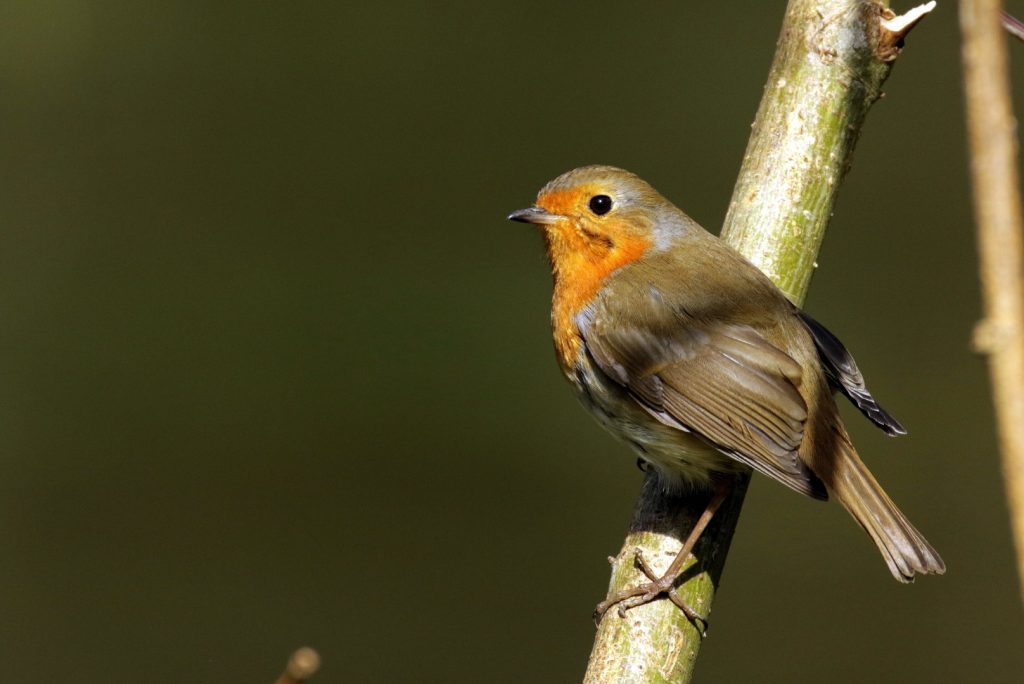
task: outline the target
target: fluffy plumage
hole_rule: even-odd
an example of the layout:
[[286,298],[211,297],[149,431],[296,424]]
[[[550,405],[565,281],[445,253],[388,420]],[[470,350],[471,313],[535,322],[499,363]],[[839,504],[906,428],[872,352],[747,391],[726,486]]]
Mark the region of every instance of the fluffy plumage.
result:
[[[907,582],[917,573],[942,573],[945,568],[941,558],[891,501],[868,471],[850,441],[833,400],[833,389],[842,392],[873,422],[892,436],[906,431],[871,395],[852,356],[832,333],[792,304],[766,276],[730,247],[707,232],[637,176],[613,167],[593,166],[574,170],[553,180],[540,191],[535,207],[511,214],[510,218],[541,225],[554,276],[552,326],[559,364],[581,400],[607,429],[634,447],[659,472],[667,486],[706,486],[719,477],[748,466],[812,498],[828,499],[830,491],[875,540],[894,577]],[[598,216],[589,202],[599,194],[612,198],[611,210]]]

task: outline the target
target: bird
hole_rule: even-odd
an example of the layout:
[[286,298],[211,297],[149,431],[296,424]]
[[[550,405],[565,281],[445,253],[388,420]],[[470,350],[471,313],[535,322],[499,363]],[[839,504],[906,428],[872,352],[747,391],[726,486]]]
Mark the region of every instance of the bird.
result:
[[738,474],[755,470],[815,500],[837,499],[873,540],[894,578],[906,584],[918,574],[944,574],[945,562],[884,491],[858,455],[845,427],[833,395],[842,394],[871,422],[892,437],[907,432],[872,396],[852,355],[835,335],[790,300],[765,274],[725,242],[711,234],[635,174],[613,166],[593,165],[570,170],[544,185],[532,206],[508,214],[507,219],[536,225],[542,233],[553,276],[551,323],[557,363],[576,396],[605,429],[632,447],[665,491],[710,492],[707,506],[668,569],[659,577],[638,554],[636,562],[649,581],[611,595],[597,607],[597,618],[615,605],[622,617],[627,610],[666,596],[692,619],[703,619],[678,596],[675,586],[700,535],[732,490]]

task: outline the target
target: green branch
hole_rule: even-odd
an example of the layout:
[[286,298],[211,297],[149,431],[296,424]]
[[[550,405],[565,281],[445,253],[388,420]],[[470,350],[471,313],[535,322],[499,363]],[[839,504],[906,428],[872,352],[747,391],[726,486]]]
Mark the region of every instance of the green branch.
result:
[[[790,0],[772,66],[721,235],[776,282],[795,303],[803,302],[814,268],[816,257],[854,146],[870,106],[881,96],[881,88],[899,51],[905,34],[934,6],[934,2],[897,17],[882,4],[852,0]],[[624,619],[611,610],[600,623],[585,679],[586,683],[686,682],[690,678],[703,636],[670,601],[661,600],[629,610]],[[707,502],[707,496],[674,497],[659,491],[654,474],[647,476],[625,542],[613,565],[609,594],[646,580],[633,564],[637,548],[649,560],[673,558]],[[708,616],[747,487],[744,479],[699,541],[678,594],[695,610]]]

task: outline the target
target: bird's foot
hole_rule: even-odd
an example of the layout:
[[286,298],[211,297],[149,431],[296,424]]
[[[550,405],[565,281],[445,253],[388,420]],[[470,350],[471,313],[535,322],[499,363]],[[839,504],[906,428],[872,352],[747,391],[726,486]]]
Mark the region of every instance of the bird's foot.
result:
[[594,612],[594,619],[598,624],[608,610],[616,606],[620,618],[625,618],[627,610],[651,602],[664,595],[681,610],[690,622],[699,630],[702,637],[707,636],[708,620],[696,612],[679,596],[675,585],[682,572],[669,572],[659,577],[647,563],[639,548],[634,557],[635,566],[650,580],[630,589],[621,590],[599,603]]

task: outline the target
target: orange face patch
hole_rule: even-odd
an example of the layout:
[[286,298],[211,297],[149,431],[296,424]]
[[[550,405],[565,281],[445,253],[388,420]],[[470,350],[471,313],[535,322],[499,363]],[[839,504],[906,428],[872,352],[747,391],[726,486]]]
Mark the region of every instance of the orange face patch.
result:
[[569,217],[578,215],[586,209],[589,198],[603,192],[594,183],[581,186],[576,186],[570,189],[556,190],[543,193],[538,198],[537,205],[551,213]]
[[575,317],[596,295],[605,281],[612,273],[643,256],[654,242],[649,230],[642,226],[630,225],[625,217],[589,218],[587,204],[592,196],[604,193],[596,184],[543,193],[536,204],[548,212],[565,217],[561,222],[545,227],[547,249],[555,277],[552,316],[552,327],[559,359],[565,370],[571,370],[582,345]]

